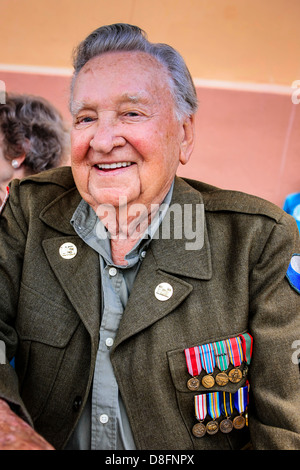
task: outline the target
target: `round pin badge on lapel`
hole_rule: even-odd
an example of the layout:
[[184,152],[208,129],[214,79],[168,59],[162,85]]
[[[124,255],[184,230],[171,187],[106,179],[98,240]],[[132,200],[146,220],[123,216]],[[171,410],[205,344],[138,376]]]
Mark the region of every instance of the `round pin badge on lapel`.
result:
[[59,249],[59,253],[62,258],[65,259],[70,259],[74,258],[77,254],[77,247],[72,243],[64,243]]
[[163,301],[165,301],[169,299],[173,294],[173,287],[168,283],[160,283],[155,289],[155,296],[158,300]]

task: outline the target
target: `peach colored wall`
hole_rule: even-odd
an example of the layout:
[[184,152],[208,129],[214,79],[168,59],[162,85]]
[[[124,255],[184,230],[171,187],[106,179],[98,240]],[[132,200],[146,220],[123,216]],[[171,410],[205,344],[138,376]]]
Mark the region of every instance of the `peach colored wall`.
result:
[[137,24],[146,30],[151,40],[169,43],[178,48],[187,61],[194,77],[211,79],[283,84],[290,85],[293,80],[297,79],[300,72],[299,56],[300,52],[300,0],[83,0],[0,0],[0,63],[61,67],[71,67],[71,51],[89,32],[102,25],[114,22],[129,22]]
[[[300,0],[150,0],[84,0],[0,0],[0,80],[4,81],[8,91],[33,93],[44,96],[54,103],[69,121],[68,105],[70,56],[73,47],[93,29],[104,24],[121,21],[138,24],[148,32],[150,40],[170,43],[180,51],[185,58],[196,82],[200,103],[196,124],[196,143],[194,153],[188,165],[179,169],[180,175],[199,179],[218,186],[246,191],[266,198],[281,206],[286,195],[291,192],[300,191],[300,106],[291,102],[291,83],[300,78]],[[57,71],[37,73],[30,66],[68,68]],[[13,72],[15,65],[22,66],[19,72]]]
[[197,116],[196,125],[197,139],[192,159],[189,166],[183,167],[179,172],[182,176],[193,177],[224,188],[240,190],[263,197],[281,206],[287,193],[300,191],[300,105],[292,104],[290,94],[278,94],[250,91],[229,90],[220,88],[198,88],[200,106]]

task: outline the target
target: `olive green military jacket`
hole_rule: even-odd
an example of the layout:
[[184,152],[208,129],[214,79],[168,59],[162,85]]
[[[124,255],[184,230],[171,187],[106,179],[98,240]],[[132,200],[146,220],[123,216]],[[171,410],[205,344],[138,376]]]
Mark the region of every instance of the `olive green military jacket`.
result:
[[[292,255],[300,252],[299,235],[293,219],[271,203],[240,193],[225,191],[197,182],[176,178],[171,207],[204,207],[205,221],[203,247],[188,251],[185,237],[163,237],[153,239],[142,263],[120,325],[111,353],[111,359],[138,449],[242,449],[250,440],[255,449],[300,449],[300,424],[299,375],[295,347],[300,338],[300,296],[285,277]],[[9,198],[0,218],[0,340],[4,341],[8,358],[15,357],[15,369],[8,364],[0,365],[0,396],[9,401],[14,410],[27,420],[57,449],[63,448],[77,423],[91,389],[99,334],[101,293],[98,255],[77,236],[69,222],[81,198],[77,191],[69,168],[62,168],[12,183]],[[248,369],[242,364],[242,381],[207,389],[201,383],[198,391],[190,391],[186,384],[190,376],[187,368],[184,349],[232,338],[247,331],[253,338],[252,359]],[[248,425],[242,429],[195,438],[191,430],[197,422],[194,407],[194,395],[226,391],[232,394],[250,382]],[[162,283],[168,283],[174,292],[163,301],[155,295],[155,288]],[[60,256],[60,246],[70,242],[77,247],[77,256],[68,258]]]

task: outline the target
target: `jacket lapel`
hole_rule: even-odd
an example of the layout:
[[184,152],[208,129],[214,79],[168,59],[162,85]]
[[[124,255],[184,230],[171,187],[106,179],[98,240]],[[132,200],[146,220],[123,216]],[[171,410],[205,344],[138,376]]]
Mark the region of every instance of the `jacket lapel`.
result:
[[[92,338],[97,340],[99,332],[101,297],[99,255],[87,245],[75,233],[70,223],[71,218],[81,198],[77,190],[74,188],[65,193],[54,201],[41,212],[40,217],[42,221],[62,234],[61,236],[45,239],[42,244],[49,263],[52,269],[68,298],[71,303],[77,312]],[[77,254],[72,259],[64,258],[60,255],[59,250],[64,243],[72,243],[77,249]]]
[[[191,241],[184,238],[175,238],[173,229],[169,238],[154,238],[139,271],[122,318],[119,330],[114,346],[115,349],[122,341],[148,327],[170,313],[192,292],[192,285],[188,282],[189,278],[208,280],[212,277],[211,257],[210,248],[203,209],[203,244],[200,250],[187,250],[186,242]],[[182,207],[184,204],[203,205],[201,195],[182,180],[176,179],[170,210],[177,204]],[[169,283],[173,290],[172,296],[163,302],[155,296],[155,288],[162,283]]]

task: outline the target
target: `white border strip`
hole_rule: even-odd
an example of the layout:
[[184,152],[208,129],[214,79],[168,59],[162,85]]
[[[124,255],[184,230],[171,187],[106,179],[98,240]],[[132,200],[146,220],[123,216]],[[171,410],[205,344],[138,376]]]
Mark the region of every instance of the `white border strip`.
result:
[[[193,80],[196,87],[203,88],[210,88],[252,92],[261,93],[265,93],[286,95],[286,94],[290,95],[292,90],[292,86],[276,85],[278,84],[259,83],[226,81],[195,78]],[[71,77],[73,72],[73,68],[61,67],[31,66],[32,65],[0,64],[0,71],[7,72],[11,72],[46,75]]]
[[52,75],[61,76],[71,76],[73,72],[73,68],[61,67],[57,67],[35,66],[27,65],[5,64],[0,64],[0,71],[7,72],[27,73],[30,74]]
[[240,82],[224,81],[204,79],[195,78],[193,79],[195,87],[204,88],[210,88],[232,90],[237,91],[244,91],[260,93],[280,94],[285,95],[287,94],[290,95],[292,90],[293,90],[292,86],[279,85],[275,84],[262,83]]

